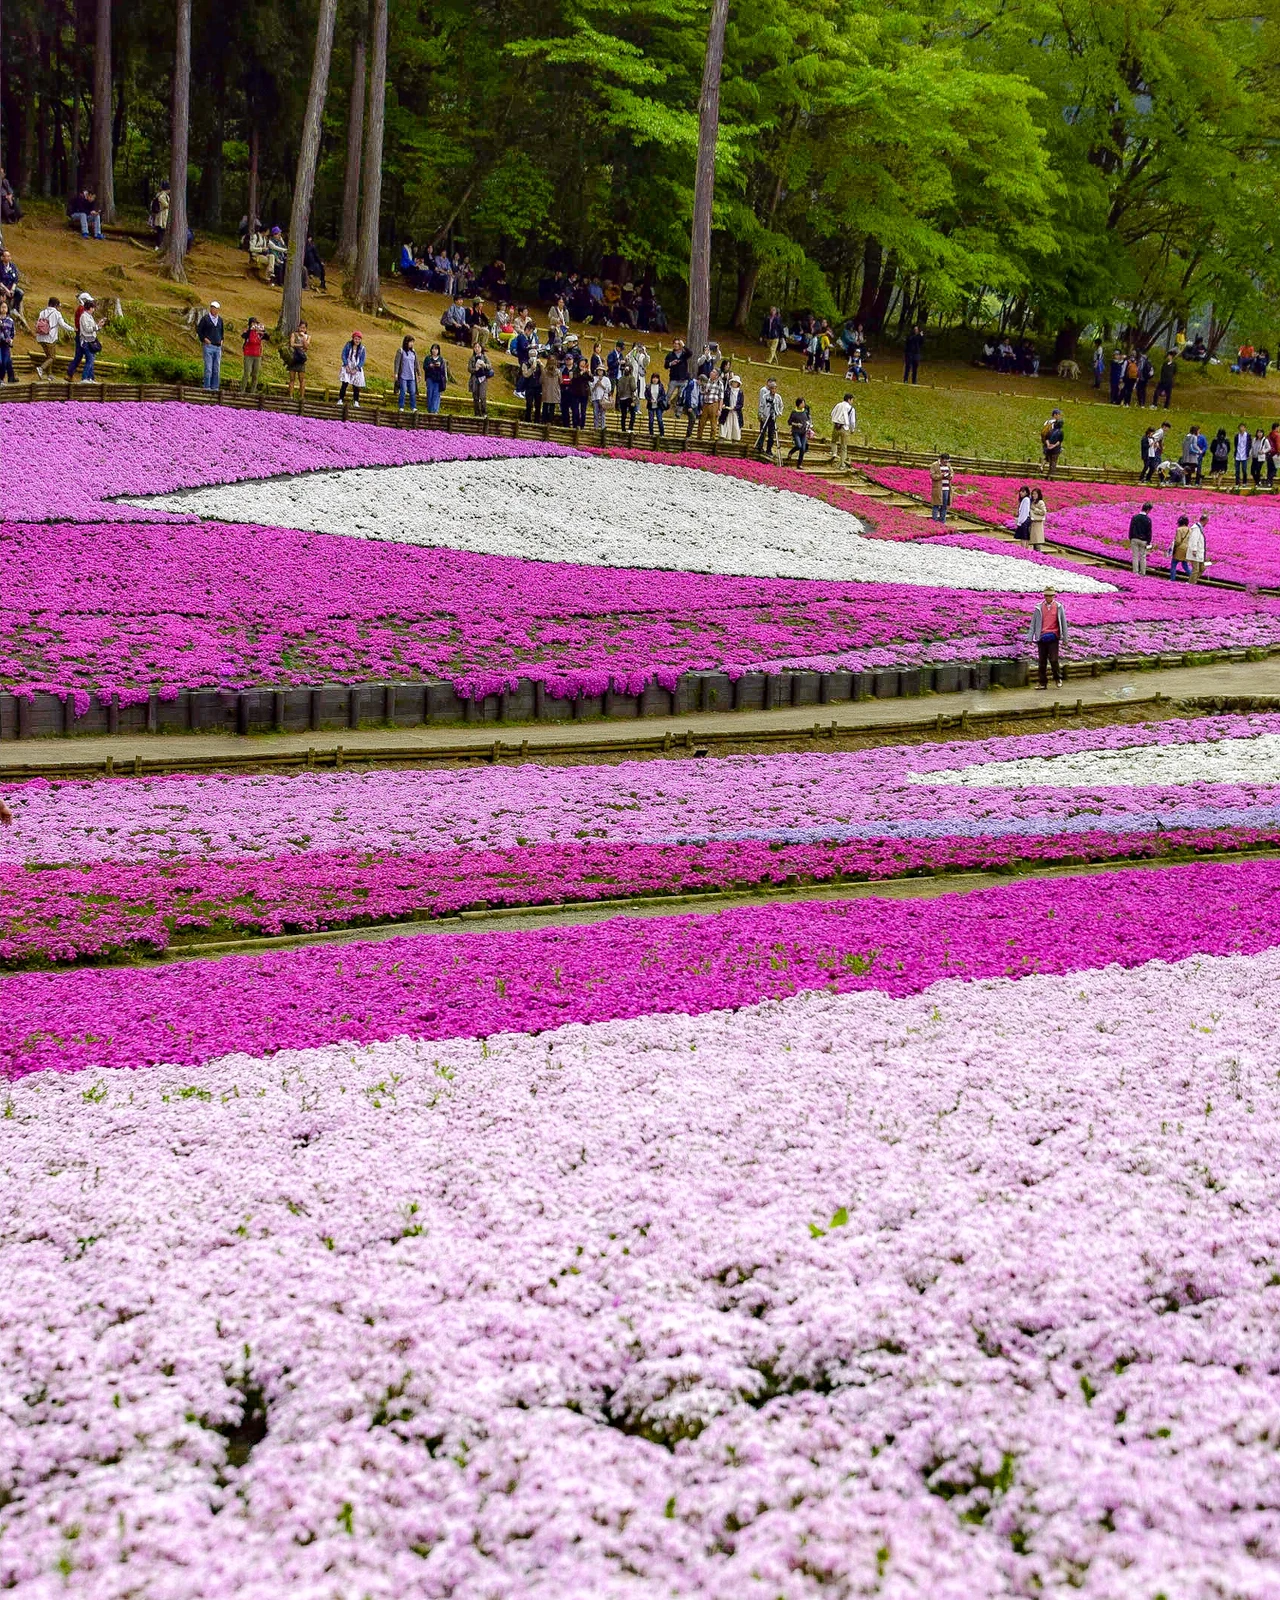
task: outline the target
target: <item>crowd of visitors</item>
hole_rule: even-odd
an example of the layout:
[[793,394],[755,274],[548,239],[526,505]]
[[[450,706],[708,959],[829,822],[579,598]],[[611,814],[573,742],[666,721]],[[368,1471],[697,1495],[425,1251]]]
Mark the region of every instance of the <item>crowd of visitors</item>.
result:
[[[1206,532],[1209,516],[1207,511],[1200,511],[1194,519],[1187,514],[1179,515],[1170,538],[1169,577],[1174,580],[1185,578],[1194,584],[1199,582],[1207,567]],[[1154,503],[1148,501],[1130,519],[1127,536],[1130,549],[1132,571],[1135,575],[1146,576],[1147,564],[1155,536],[1153,517]]]

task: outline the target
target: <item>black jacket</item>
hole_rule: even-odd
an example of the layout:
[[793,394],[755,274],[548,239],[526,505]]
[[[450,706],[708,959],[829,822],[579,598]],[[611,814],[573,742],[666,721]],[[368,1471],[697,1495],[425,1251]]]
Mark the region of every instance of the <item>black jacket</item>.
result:
[[220,347],[223,342],[225,327],[225,321],[220,317],[215,321],[207,312],[202,317],[197,328],[198,337],[204,343]]
[[687,347],[680,352],[670,351],[665,359],[664,364],[672,384],[683,384],[690,377],[692,356]]

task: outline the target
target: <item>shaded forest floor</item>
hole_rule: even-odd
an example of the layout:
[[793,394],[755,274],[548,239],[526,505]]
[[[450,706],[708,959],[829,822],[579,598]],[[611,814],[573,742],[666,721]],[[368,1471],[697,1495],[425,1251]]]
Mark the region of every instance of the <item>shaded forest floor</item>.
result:
[[[252,314],[272,328],[279,314],[280,290],[261,282],[233,241],[200,237],[188,261],[189,283],[173,285],[159,276],[158,260],[139,222],[133,224],[137,238],[113,236],[100,243],[85,242],[68,226],[60,208],[35,201],[21,223],[5,227],[5,241],[21,271],[30,328],[50,293],[59,295],[68,316],[79,291],[88,290],[112,313],[118,299],[123,315],[104,330],[103,377],[155,382],[177,374],[179,362],[187,378],[198,381],[200,350],[193,332],[182,322],[190,308],[218,298],[229,327],[223,382],[239,381],[239,332]],[[900,352],[887,343],[873,351],[871,382],[857,387],[858,438],[870,445],[1027,460],[1037,456],[1039,428],[1054,404],[1066,411],[1067,435],[1064,464],[1132,468],[1138,464],[1138,437],[1155,415],[1108,405],[1085,372],[1079,380],[1001,375],[955,360],[924,359],[918,386],[902,385]],[[392,275],[382,282],[387,316],[368,317],[344,303],[342,274],[330,273],[327,293],[307,291],[303,308],[313,337],[307,388],[336,390],[340,349],[355,325],[365,334],[371,386],[387,385],[397,346],[405,333],[413,333],[421,350],[438,337],[445,297],[408,290]],[[1240,421],[1267,426],[1280,414],[1280,380],[1233,377],[1223,365],[1205,372],[1180,371],[1169,421],[1178,440],[1192,422],[1233,432]],[[758,390],[768,375],[778,375],[787,404],[804,394],[824,435],[831,407],[848,386],[840,366],[831,374],[806,374],[796,353],[766,371],[762,345],[753,337],[720,329],[715,336],[745,376],[749,422]],[[513,401],[514,365],[498,355],[499,377],[490,398]],[[34,339],[20,333],[16,355],[20,378],[29,380]],[[598,337],[605,351],[619,335],[615,329],[578,328],[584,350]],[[465,399],[464,354],[454,346],[449,356],[456,394]],[[263,360],[264,380],[283,385],[284,364],[272,353]],[[671,342],[669,334],[641,336],[655,358]],[[537,308],[537,321],[545,328],[545,308]]]

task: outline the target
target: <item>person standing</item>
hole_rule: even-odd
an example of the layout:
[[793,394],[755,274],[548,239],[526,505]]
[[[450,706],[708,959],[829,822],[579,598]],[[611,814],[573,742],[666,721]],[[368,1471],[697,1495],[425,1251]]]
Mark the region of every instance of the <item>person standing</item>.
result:
[[722,440],[735,443],[741,441],[745,396],[745,391],[738,376],[734,374],[728,379],[719,413],[719,432]]
[[1140,409],[1146,409],[1149,384],[1155,373],[1154,367],[1145,351],[1139,353],[1137,358],[1138,368],[1136,394],[1137,404]]
[[931,492],[931,520],[945,524],[952,493],[952,469],[949,455],[942,452],[930,467]]
[[428,356],[423,365],[423,377],[426,393],[425,407],[428,414],[436,414],[440,411],[441,399],[448,382],[448,372],[439,343],[433,343],[430,347]]
[[1277,466],[1280,461],[1280,422],[1273,422],[1268,435],[1269,453],[1267,459],[1267,484],[1269,488],[1273,486],[1277,472]]
[[1041,430],[1042,451],[1048,477],[1052,476],[1057,466],[1061,454],[1065,431],[1062,409],[1055,407]]
[[667,391],[659,373],[655,370],[649,377],[645,392],[649,436],[665,436],[664,417],[667,406]]
[[1016,540],[1030,542],[1031,534],[1031,511],[1032,499],[1030,487],[1024,485],[1019,489],[1016,515],[1013,533]]
[[590,399],[591,377],[588,363],[579,356],[574,359],[569,377],[568,391],[570,418],[570,426],[576,429],[583,429],[586,425],[587,408]]
[[607,427],[608,405],[611,397],[613,386],[606,370],[602,367],[591,379],[590,394],[592,408],[593,426],[602,433]]
[[256,392],[259,382],[263,343],[264,327],[256,317],[250,316],[242,341],[242,369],[241,394],[248,394]]
[[847,470],[850,437],[856,425],[856,414],[851,393],[845,393],[842,399],[834,406],[831,414],[833,458],[841,470]]
[[60,333],[63,329],[74,334],[74,327],[62,316],[59,299],[52,295],[37,319],[34,336],[40,348],[41,359],[36,372],[37,379],[43,381],[47,376],[48,370],[55,358]]
[[208,391],[217,391],[220,387],[222,349],[225,333],[225,325],[221,314],[219,301],[209,301],[209,306],[197,325],[197,334],[202,344],[203,364],[203,388]]
[[561,392],[560,377],[560,366],[554,347],[550,347],[542,358],[539,374],[539,379],[541,394],[541,421],[544,426],[554,423],[559,408]]
[[1240,487],[1248,484],[1248,467],[1251,451],[1251,438],[1247,424],[1242,422],[1238,428],[1234,443],[1235,484]]
[[1208,517],[1202,512],[1198,519],[1191,523],[1188,532],[1186,551],[1186,559],[1190,566],[1190,580],[1193,585],[1198,584],[1206,566],[1206,545],[1204,525]]
[[768,347],[767,365],[780,364],[779,353],[785,342],[785,330],[779,307],[771,306],[767,317],[764,331],[765,341]]
[[692,358],[682,339],[678,336],[674,339],[672,349],[663,360],[667,375],[667,386],[671,392],[677,393],[690,377],[692,368]]
[[918,380],[919,365],[923,350],[923,335],[918,325],[913,325],[911,332],[908,336],[904,346],[904,368],[903,381],[915,384]]
[[1121,404],[1123,382],[1125,366],[1125,360],[1124,353],[1118,348],[1113,351],[1110,363],[1109,371],[1110,403],[1114,405]]
[[1166,353],[1161,367],[1153,404],[1159,407],[1162,397],[1165,410],[1170,409],[1176,371],[1176,363],[1172,351]]
[[1037,488],[1032,490],[1028,518],[1030,544],[1033,551],[1043,552],[1046,542],[1047,505],[1042,491]]
[[413,335],[405,335],[396,354],[393,371],[398,411],[404,411],[407,401],[412,414],[417,414],[418,362]]
[[1204,459],[1209,449],[1209,443],[1203,429],[1197,424],[1194,429],[1195,437],[1195,475],[1194,480],[1197,485],[1202,484]]
[[1209,447],[1211,477],[1225,476],[1231,458],[1232,446],[1225,429],[1220,427]]
[[1170,567],[1170,579],[1176,581],[1178,574],[1178,568],[1181,567],[1183,574],[1189,578],[1192,574],[1188,559],[1188,549],[1190,533],[1190,524],[1188,516],[1182,515],[1178,519],[1171,552]]
[[352,403],[357,409],[360,405],[359,393],[365,386],[366,379],[365,366],[367,354],[361,331],[353,330],[350,338],[343,347],[340,356],[339,404],[344,402],[348,386],[352,389]]
[[1106,370],[1106,361],[1103,343],[1099,339],[1095,344],[1093,353],[1092,366],[1094,381],[1093,386],[1095,390],[1100,390],[1103,376]]
[[10,313],[8,301],[0,296],[0,384],[7,380],[12,384],[17,384],[17,379],[13,364],[13,348],[16,335],[16,325],[14,319]]
[[1062,686],[1063,675],[1060,659],[1060,647],[1066,643],[1067,625],[1064,609],[1052,587],[1046,587],[1040,604],[1036,607],[1031,624],[1031,637],[1038,649],[1039,690],[1047,689],[1048,668],[1052,668],[1055,685]]
[[488,384],[495,372],[484,345],[478,337],[473,345],[468,364],[468,387],[473,399],[473,414],[478,417],[487,416],[487,392]]
[[1137,353],[1131,349],[1124,361],[1121,403],[1127,407],[1132,404],[1136,385],[1138,381],[1140,371]]
[[1142,505],[1142,510],[1131,517],[1128,530],[1128,537],[1131,559],[1131,569],[1134,575],[1146,576],[1147,560],[1153,537],[1153,525],[1150,513],[1153,507],[1153,502],[1147,502]]
[[803,397],[797,397],[794,408],[788,417],[787,423],[793,442],[792,446],[786,453],[785,461],[789,462],[793,454],[797,456],[797,467],[802,469],[807,449],[812,422],[810,409]]
[[305,396],[306,369],[311,339],[306,321],[301,320],[289,337],[288,373],[287,380],[287,395],[292,395],[295,381],[300,402]]
[[697,437],[700,442],[709,427],[713,441],[718,433],[720,412],[724,397],[726,385],[718,370],[713,370],[705,380],[697,422]]
[[758,416],[760,428],[755,447],[758,452],[772,456],[776,447],[777,427],[784,409],[783,398],[777,387],[777,380],[771,378],[761,390],[758,401]]
[[637,406],[638,382],[634,368],[628,360],[624,359],[619,362],[614,390],[614,396],[620,432],[629,435],[634,432]]
[[1255,487],[1260,485],[1264,468],[1270,453],[1270,445],[1265,431],[1260,426],[1255,433],[1250,448],[1250,469],[1253,483]]

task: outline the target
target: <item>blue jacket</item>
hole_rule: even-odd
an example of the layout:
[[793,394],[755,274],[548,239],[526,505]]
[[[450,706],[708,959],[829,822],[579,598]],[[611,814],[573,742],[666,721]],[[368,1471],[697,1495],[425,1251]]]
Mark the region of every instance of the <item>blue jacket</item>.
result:
[[340,358],[342,368],[348,368],[363,369],[365,365],[367,349],[363,342],[357,346],[354,342],[349,340],[343,347]]

